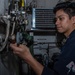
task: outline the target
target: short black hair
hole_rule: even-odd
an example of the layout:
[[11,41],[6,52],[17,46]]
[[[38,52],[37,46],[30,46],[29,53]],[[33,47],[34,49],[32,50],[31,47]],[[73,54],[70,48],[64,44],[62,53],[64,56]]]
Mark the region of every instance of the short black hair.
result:
[[75,2],[71,2],[67,1],[67,2],[58,3],[54,8],[53,11],[55,15],[57,11],[62,9],[65,13],[69,15],[70,19],[72,16],[75,16]]

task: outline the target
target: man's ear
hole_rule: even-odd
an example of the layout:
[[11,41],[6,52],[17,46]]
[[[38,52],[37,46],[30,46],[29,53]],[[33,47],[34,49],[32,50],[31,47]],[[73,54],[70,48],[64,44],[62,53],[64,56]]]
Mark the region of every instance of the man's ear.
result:
[[73,24],[75,24],[75,16],[73,16],[72,19]]

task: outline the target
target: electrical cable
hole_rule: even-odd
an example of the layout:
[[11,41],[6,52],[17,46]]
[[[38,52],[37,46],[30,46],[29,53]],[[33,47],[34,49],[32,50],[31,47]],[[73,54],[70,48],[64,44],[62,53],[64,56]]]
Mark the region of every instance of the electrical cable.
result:
[[6,36],[4,42],[2,43],[2,47],[0,48],[0,52],[3,51],[3,50],[5,47],[6,46],[9,35],[10,27],[10,23],[9,19],[7,24],[6,31]]

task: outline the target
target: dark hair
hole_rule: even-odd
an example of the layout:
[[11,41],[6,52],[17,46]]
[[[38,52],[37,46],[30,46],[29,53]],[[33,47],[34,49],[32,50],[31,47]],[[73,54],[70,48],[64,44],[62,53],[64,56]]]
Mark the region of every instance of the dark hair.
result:
[[56,14],[57,11],[61,9],[67,14],[69,15],[69,19],[70,18],[73,16],[75,16],[75,2],[61,2],[63,3],[59,3],[54,7],[53,12]]

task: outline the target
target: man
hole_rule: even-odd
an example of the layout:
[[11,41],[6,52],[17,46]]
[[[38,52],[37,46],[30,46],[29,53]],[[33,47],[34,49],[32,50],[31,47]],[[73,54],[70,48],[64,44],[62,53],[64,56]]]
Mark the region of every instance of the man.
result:
[[61,49],[62,53],[61,53],[59,58],[58,60],[54,65],[53,70],[49,69],[50,68],[45,67],[39,63],[39,62],[35,60],[33,56],[31,54],[28,47],[24,45],[19,45],[18,48],[16,44],[11,44],[10,46],[13,50],[13,52],[25,60],[33,69],[37,75],[75,75],[75,3],[67,2],[62,2],[64,3],[60,3],[55,6],[54,10],[56,21],[55,23],[57,28],[57,31],[64,34],[66,36],[67,40]]

